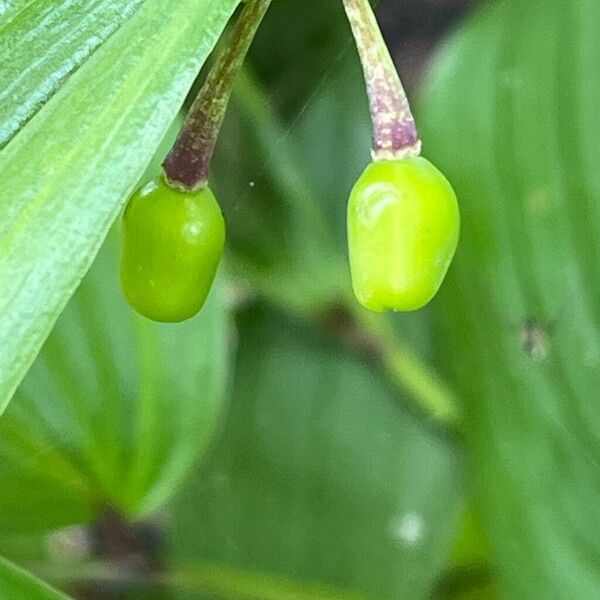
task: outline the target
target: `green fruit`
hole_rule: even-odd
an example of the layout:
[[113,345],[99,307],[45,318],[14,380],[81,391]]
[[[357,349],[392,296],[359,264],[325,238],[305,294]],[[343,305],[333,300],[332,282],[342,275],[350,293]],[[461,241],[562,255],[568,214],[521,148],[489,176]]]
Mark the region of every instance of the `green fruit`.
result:
[[194,192],[185,192],[170,188],[160,176],[133,195],[124,214],[124,234],[121,270],[121,280],[126,297],[133,308],[146,317],[160,322],[179,322],[192,317],[201,309],[211,288],[223,251],[225,239],[225,224],[220,208],[212,192],[207,187]]
[[387,310],[404,311],[416,310],[427,304],[437,292],[445,276],[455,252],[459,237],[460,218],[456,197],[451,185],[440,171],[424,158],[412,158],[375,162],[369,165],[352,190],[348,206],[348,237],[350,264],[354,291],[358,301],[365,307],[378,313]]

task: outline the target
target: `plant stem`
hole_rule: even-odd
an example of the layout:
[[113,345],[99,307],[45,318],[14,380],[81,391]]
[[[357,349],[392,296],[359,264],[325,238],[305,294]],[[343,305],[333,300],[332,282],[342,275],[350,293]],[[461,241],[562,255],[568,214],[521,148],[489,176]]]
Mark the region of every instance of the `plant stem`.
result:
[[342,0],[354,35],[364,71],[373,124],[373,149],[372,154],[374,160],[390,160],[420,155],[421,146],[415,123],[405,91],[368,0]]
[[430,367],[425,363],[409,348],[402,344],[381,315],[376,315],[360,308],[354,306],[353,314],[358,326],[375,340],[380,362],[389,379],[408,392],[412,397],[415,404],[422,413],[451,432],[457,433],[460,428],[461,416],[459,412],[457,399],[452,392]]
[[241,12],[228,44],[216,60],[197,98],[193,104],[175,144],[163,163],[165,178],[169,185],[187,191],[194,191],[207,185],[210,165],[219,132],[225,116],[236,76],[241,68],[256,33],[272,0],[249,0]]

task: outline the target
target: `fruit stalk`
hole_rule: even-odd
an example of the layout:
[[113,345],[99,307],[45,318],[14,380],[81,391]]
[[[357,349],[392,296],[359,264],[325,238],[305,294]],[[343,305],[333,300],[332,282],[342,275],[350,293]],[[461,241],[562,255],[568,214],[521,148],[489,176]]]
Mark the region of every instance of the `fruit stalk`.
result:
[[163,163],[164,174],[169,185],[184,191],[194,191],[207,186],[210,163],[214,152],[218,135],[225,117],[236,75],[240,70],[257,31],[272,0],[249,0],[244,7],[232,32],[229,42],[217,58],[197,98],[193,103],[182,129],[172,149]]
[[373,123],[373,160],[391,160],[419,156],[421,147],[415,123],[406,94],[399,76],[368,0],[343,0],[344,5],[356,42],[364,72]]

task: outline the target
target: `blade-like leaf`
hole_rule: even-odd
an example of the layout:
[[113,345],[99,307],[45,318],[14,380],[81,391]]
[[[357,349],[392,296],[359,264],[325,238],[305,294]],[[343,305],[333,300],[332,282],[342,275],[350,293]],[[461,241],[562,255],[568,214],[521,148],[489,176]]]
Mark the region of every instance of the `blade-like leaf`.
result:
[[143,0],[28,0],[11,4],[0,18],[0,108],[0,149],[8,142],[20,128],[61,85],[68,76],[135,12]]
[[493,560],[501,576],[505,597],[513,599],[552,598],[600,598],[600,414],[597,401],[600,384],[600,196],[600,122],[598,115],[600,38],[597,33],[600,4],[594,0],[509,0],[486,7],[442,52],[420,112],[425,148],[456,186],[464,217],[463,237],[454,268],[437,305],[443,328],[442,363],[449,368],[466,403],[468,437],[476,487]]
[[[423,430],[394,400],[394,395],[372,371],[312,330],[264,309],[252,309],[244,314],[239,329],[240,342],[232,405],[225,431],[210,460],[174,510],[173,543],[184,570],[188,562],[254,571],[340,590],[336,598],[355,598],[350,589],[369,598],[427,598],[433,581],[444,563],[455,527],[459,502],[458,465],[452,447]],[[267,597],[247,590],[246,598]],[[293,598],[307,598],[311,595],[289,594]]]
[[213,433],[223,401],[227,361],[227,326],[220,288],[217,284],[201,314],[183,325],[159,325],[136,315],[124,301],[118,281],[118,237],[113,234],[62,316],[0,422],[0,478],[4,485],[0,500],[0,533],[43,531],[55,526],[86,521],[108,505],[137,516],[161,506],[171,495]]
[[0,558],[0,597],[4,600],[69,600],[66,596],[52,589],[16,566]]
[[14,19],[31,4],[36,0],[5,0],[0,7],[0,27],[4,27],[10,23]]
[[121,205],[138,180],[182,102],[185,94],[236,5],[238,0],[148,0],[71,78],[0,154],[0,286],[0,330],[3,336],[0,351],[0,411],[4,407],[33,360],[58,315],[91,263]]

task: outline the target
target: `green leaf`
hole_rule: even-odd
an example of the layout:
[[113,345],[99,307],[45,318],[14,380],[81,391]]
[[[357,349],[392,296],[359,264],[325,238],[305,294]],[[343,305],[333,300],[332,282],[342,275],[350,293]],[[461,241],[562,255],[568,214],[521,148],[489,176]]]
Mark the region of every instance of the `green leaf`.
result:
[[25,0],[10,3],[0,15],[0,54],[3,58],[0,69],[0,149],[4,146],[78,67],[113,33],[130,17],[144,0],[55,0],[39,1]]
[[10,23],[16,16],[30,5],[35,0],[5,0],[0,11],[0,26],[4,27]]
[[[446,556],[456,524],[460,495],[457,460],[450,444],[425,431],[396,404],[393,393],[372,370],[311,329],[263,308],[253,308],[244,313],[239,324],[239,349],[231,410],[225,429],[209,461],[175,507],[172,529],[176,563],[186,572],[194,568],[207,593],[211,591],[218,597],[227,597],[227,569],[264,575],[245,578],[246,586],[235,598],[400,598],[410,589],[410,599],[426,598]],[[281,578],[295,583],[282,596],[262,595],[256,585],[267,585],[271,577],[277,590]],[[216,565],[222,567],[219,588],[209,585]],[[310,594],[311,585],[331,589],[331,596]],[[235,587],[239,576],[229,583]]]
[[571,2],[563,0],[506,0],[482,9],[441,52],[420,111],[425,149],[455,185],[463,209],[463,236],[457,259],[437,305],[442,334],[440,363],[447,367],[465,401],[469,447],[479,505],[490,544],[491,557],[501,577],[504,595],[512,599],[551,598],[600,598],[600,504],[597,499],[600,482],[600,414],[596,403],[600,384],[600,172],[596,166],[600,150],[600,122],[597,117],[600,76],[598,69],[600,4],[594,0]]
[[0,410],[4,409],[73,291],[89,267],[119,209],[140,177],[184,99],[186,93],[236,5],[238,0],[147,0],[136,13],[95,52],[0,153],[0,190],[0,280],[3,286],[0,301],[0,328],[3,338],[0,353]]
[[54,590],[8,561],[0,558],[0,595],[3,600],[68,600],[67,597]]
[[221,287],[217,283],[200,315],[181,325],[161,325],[137,316],[125,303],[118,280],[118,234],[114,233],[68,306],[0,422],[0,474],[4,487],[0,500],[0,530],[2,534],[41,531],[60,525],[87,521],[109,505],[136,517],[163,506],[212,437],[223,403],[227,363],[227,325]]

